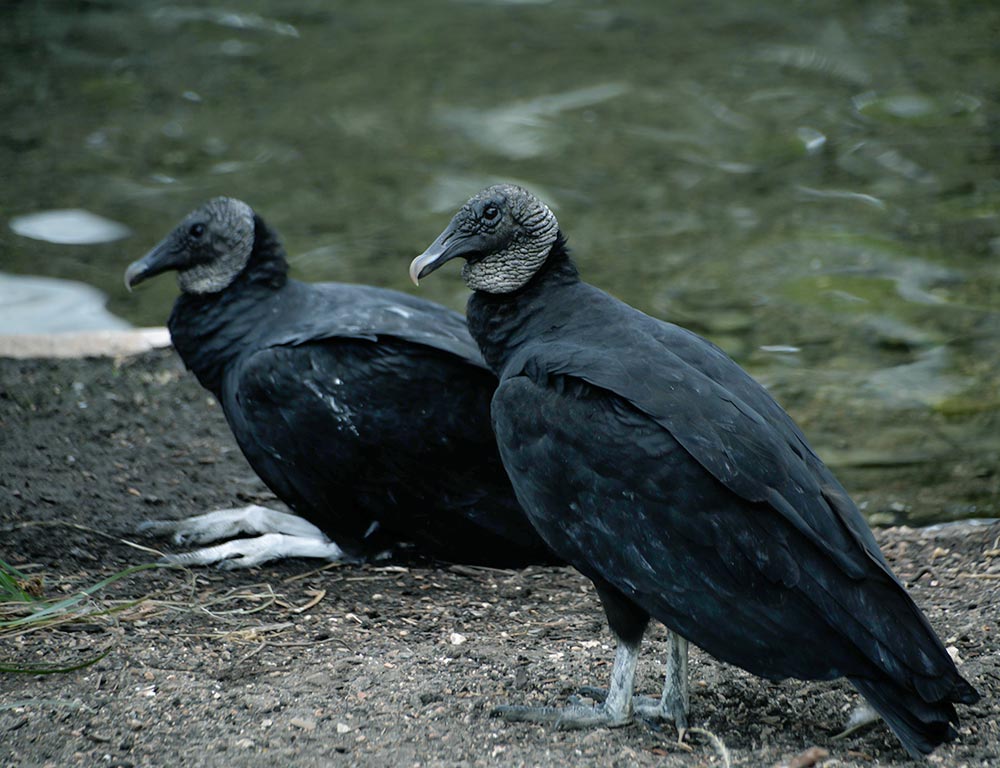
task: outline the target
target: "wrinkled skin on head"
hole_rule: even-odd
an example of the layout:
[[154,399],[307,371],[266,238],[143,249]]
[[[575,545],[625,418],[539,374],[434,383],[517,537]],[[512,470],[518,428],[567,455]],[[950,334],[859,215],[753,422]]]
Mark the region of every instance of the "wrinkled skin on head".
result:
[[125,276],[126,285],[130,288],[146,279],[170,270],[178,271],[178,285],[183,292],[191,294],[217,293],[229,286],[246,266],[252,253],[254,242],[254,214],[249,205],[233,198],[219,197],[209,201],[188,215],[178,226],[145,257],[129,266]]
[[410,272],[415,282],[453,258],[461,257],[467,260],[461,272],[466,285],[474,290],[500,294],[513,292],[526,285],[544,263],[558,236],[558,222],[549,208],[527,190],[514,185],[501,184],[487,188],[469,200],[459,211],[445,230],[425,252],[412,262]]

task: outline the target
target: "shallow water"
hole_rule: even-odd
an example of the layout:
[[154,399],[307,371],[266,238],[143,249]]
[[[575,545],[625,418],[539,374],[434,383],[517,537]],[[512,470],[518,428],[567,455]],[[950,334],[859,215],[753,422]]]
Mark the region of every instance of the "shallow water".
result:
[[[4,87],[0,89],[0,271],[85,281],[108,294],[110,310],[136,324],[163,324],[177,289],[164,277],[130,295],[122,288],[121,273],[195,205],[216,193],[243,197],[283,234],[299,278],[372,282],[410,291],[405,269],[467,196],[497,179],[524,183],[553,204],[587,279],[648,312],[685,324],[717,341],[775,392],[878,522],[1000,515],[1000,85],[1000,8],[990,2],[880,3],[605,2],[348,2],[264,0],[221,7],[109,1],[76,3],[20,2],[4,6],[0,45]],[[83,209],[129,228],[128,239],[85,245],[51,243],[15,234],[10,220],[52,209]],[[420,286],[421,295],[461,308],[466,295],[455,268]]]

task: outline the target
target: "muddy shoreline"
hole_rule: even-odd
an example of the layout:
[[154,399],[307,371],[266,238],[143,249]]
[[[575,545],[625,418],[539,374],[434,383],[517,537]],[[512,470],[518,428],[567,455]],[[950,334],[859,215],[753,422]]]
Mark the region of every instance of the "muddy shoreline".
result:
[[[561,704],[582,685],[604,685],[613,645],[592,588],[571,570],[534,568],[519,573],[415,563],[328,567],[298,560],[247,572],[151,569],[132,574],[97,593],[91,607],[116,609],[72,624],[0,638],[0,663],[74,662],[108,651],[99,662],[75,672],[54,675],[0,674],[0,766],[315,765],[722,765],[720,754],[704,735],[692,734],[681,746],[668,727],[659,732],[644,725],[584,732],[498,722],[488,716],[493,705],[511,702]],[[277,504],[239,454],[218,407],[167,349],[116,359],[0,359],[0,557],[34,577],[45,596],[69,595],[129,566],[151,562],[164,543],[134,535],[135,524],[152,517],[176,517],[243,503]],[[956,523],[936,529],[885,528],[876,532],[888,557],[984,699],[961,710],[961,737],[932,756],[932,763],[950,766],[996,765],[1000,759],[1000,609],[1000,524]],[[833,741],[858,698],[846,683],[768,683],[696,652],[692,659],[692,723],[718,736],[730,751],[733,765],[784,765],[814,746],[830,753],[816,762],[863,766],[906,764],[906,755],[882,725]],[[640,664],[638,689],[654,693],[661,682],[664,632],[651,630]]]

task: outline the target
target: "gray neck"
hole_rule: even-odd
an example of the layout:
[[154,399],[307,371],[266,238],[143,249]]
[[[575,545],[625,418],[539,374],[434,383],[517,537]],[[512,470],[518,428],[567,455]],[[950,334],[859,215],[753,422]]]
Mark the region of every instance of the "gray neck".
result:
[[467,262],[462,269],[462,277],[471,290],[497,294],[511,293],[525,286],[545,263],[559,236],[558,222],[549,208],[536,197],[521,203],[516,215],[517,225],[510,242],[506,247],[474,262]]

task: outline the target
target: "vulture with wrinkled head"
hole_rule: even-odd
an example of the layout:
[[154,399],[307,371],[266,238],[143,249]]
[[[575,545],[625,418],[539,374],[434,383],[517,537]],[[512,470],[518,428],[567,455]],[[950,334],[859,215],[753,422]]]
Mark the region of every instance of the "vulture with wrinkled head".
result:
[[[410,265],[414,282],[455,257],[465,260],[461,275],[474,292],[466,309],[470,331],[500,382],[492,402],[492,418],[501,456],[528,517],[553,550],[594,582],[618,645],[607,694],[596,707],[502,707],[497,713],[509,719],[559,722],[563,726],[618,725],[631,721],[635,710],[686,725],[686,641],[764,678],[832,679],[845,676],[883,717],[912,756],[922,755],[955,736],[956,703],[974,703],[978,698],[884,558],[860,512],[797,427],[767,391],[713,344],[678,326],[652,318],[580,280],[553,212],[526,189],[498,184],[471,198],[434,243]],[[662,622],[673,633],[664,694],[656,700],[633,699],[633,680],[640,642],[650,617]]]
[[410,544],[422,555],[453,562],[508,567],[555,561],[522,513],[503,469],[489,422],[489,403],[497,380],[483,362],[461,316],[433,303],[388,290],[351,284],[308,284],[287,278],[286,255],[275,234],[247,204],[232,198],[214,198],[193,212],[145,257],[129,266],[124,279],[129,287],[158,274],[175,270],[181,292],[168,321],[173,344],[189,369],[219,401],[239,446],[257,474],[297,516],[255,506],[219,511],[180,521],[153,521],[144,529],[174,535],[176,541],[204,543],[240,533],[265,534],[171,557],[185,564],[220,562],[227,567],[250,566],[281,557],[367,558]]

